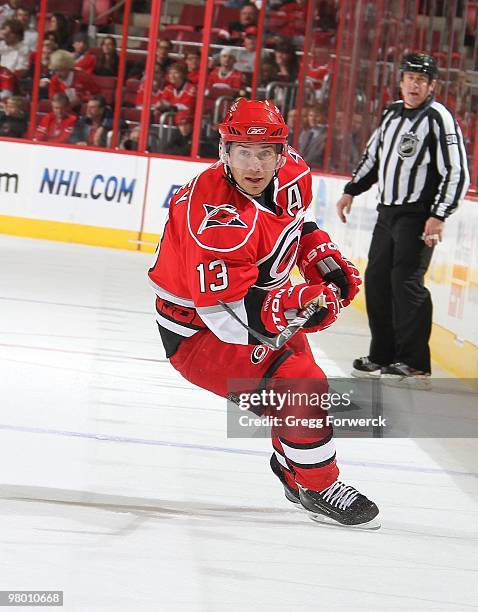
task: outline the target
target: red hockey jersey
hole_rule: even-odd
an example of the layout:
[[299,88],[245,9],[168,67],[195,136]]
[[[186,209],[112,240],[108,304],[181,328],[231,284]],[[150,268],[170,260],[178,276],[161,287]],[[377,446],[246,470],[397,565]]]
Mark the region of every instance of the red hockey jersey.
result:
[[167,84],[159,97],[159,100],[166,100],[171,106],[175,106],[179,110],[188,110],[194,113],[197,92],[196,87],[192,84],[186,81],[180,89],[176,89],[172,84]]
[[[189,337],[205,325],[217,332],[208,316],[222,310],[220,302],[236,303],[239,310],[244,310],[242,303],[250,288],[255,287],[267,290],[279,287],[289,282],[289,274],[295,263],[303,224],[306,216],[313,218],[307,211],[312,199],[310,168],[294,150],[289,149],[286,163],[274,180],[274,192],[275,212],[264,206],[258,200],[239,191],[227,178],[223,163],[217,162],[182,188],[171,198],[168,221],[164,232],[156,262],[149,272],[150,279],[160,302],[165,301],[183,308],[184,322],[158,311],[158,324],[177,334]],[[221,338],[240,344],[247,344],[247,332],[240,334],[236,326],[237,338],[227,333]]]
[[65,81],[62,80],[54,73],[50,81],[49,92],[49,98],[52,98],[57,92],[65,93],[70,98],[75,95],[79,97],[83,103],[87,103],[91,96],[99,93],[100,89],[95,81],[93,76],[78,70],[72,70]]
[[93,74],[97,61],[97,57],[92,53],[88,52],[83,54],[75,59],[75,64],[74,66],[76,70],[80,70],[84,72],[89,74]]
[[243,77],[243,73],[237,70],[231,70],[224,73],[220,67],[219,67],[212,70],[209,74],[207,84],[208,89],[210,90],[214,87],[226,86],[234,90],[239,90],[244,86]]
[[77,115],[70,113],[65,116],[60,120],[58,120],[53,112],[50,112],[41,119],[34,136],[35,140],[62,143],[68,143],[73,131],[73,127],[78,119]]

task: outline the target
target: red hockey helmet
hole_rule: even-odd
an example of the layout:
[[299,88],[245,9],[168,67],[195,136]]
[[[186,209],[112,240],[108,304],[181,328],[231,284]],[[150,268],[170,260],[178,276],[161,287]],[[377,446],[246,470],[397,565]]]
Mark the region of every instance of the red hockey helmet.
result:
[[[231,177],[230,163],[230,148],[233,143],[242,143],[246,145],[272,144],[276,146],[277,154],[273,159],[261,161],[262,169],[278,171],[286,162],[288,128],[279,110],[271,100],[257,101],[240,98],[232,105],[223,121],[218,127],[221,138],[219,146],[219,153],[221,161],[225,164],[227,173]],[[234,167],[241,167],[241,163],[237,158],[234,163]]]
[[249,100],[241,98],[232,105],[223,121],[218,127],[223,143],[237,142],[248,143],[276,143],[286,145],[288,132],[288,128],[278,108],[269,100],[261,101]]

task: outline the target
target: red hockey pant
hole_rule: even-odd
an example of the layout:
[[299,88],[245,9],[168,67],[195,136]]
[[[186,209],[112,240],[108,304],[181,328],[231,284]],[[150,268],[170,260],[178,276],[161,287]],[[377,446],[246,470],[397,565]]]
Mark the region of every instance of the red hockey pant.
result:
[[[315,362],[305,334],[299,331],[280,351],[274,351],[262,346],[228,344],[220,340],[210,330],[204,330],[183,341],[170,360],[173,366],[189,381],[222,397],[226,397],[230,391],[228,379],[266,379],[267,390],[275,388],[283,391],[286,387],[295,393],[323,393],[328,389],[324,373]],[[272,440],[275,454],[281,464],[287,481],[295,488],[298,484],[310,489],[321,490],[334,482],[339,473],[335,458],[335,449],[331,426],[325,426],[320,429],[303,428],[299,426],[272,427]],[[327,413],[318,406],[299,406],[291,400],[282,409],[281,416],[289,415],[302,418],[325,419]]]

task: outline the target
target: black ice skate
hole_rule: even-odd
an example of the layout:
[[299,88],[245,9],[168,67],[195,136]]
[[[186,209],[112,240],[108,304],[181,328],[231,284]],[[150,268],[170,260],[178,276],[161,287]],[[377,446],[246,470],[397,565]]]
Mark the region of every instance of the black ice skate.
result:
[[393,386],[408,387],[416,389],[425,390],[431,389],[431,378],[430,374],[410,367],[402,362],[397,362],[381,369],[381,377],[384,383]]
[[274,474],[278,477],[282,484],[284,488],[284,493],[286,498],[293,503],[300,504],[299,494],[298,490],[293,489],[287,482],[284,476],[283,471],[281,465],[277,459],[275,453],[273,453],[270,460],[270,466]]
[[375,503],[368,499],[354,488],[337,481],[322,491],[315,491],[299,487],[300,502],[309,513],[310,518],[318,522],[365,529],[379,529],[380,523],[374,518],[380,513]]
[[372,377],[376,378],[380,377],[381,373],[381,366],[373,362],[367,357],[361,357],[353,360],[353,368],[352,375],[356,377],[370,378]]

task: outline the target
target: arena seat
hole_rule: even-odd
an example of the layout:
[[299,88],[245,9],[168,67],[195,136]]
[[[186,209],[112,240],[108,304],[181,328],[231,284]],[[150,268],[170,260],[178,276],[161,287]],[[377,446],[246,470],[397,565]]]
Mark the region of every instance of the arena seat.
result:
[[80,17],[82,13],[83,0],[69,0],[67,3],[63,0],[48,0],[47,11],[49,14],[54,13],[61,13],[65,15],[71,16]]
[[116,89],[117,78],[108,76],[101,76],[95,75],[95,80],[100,88],[100,92],[105,98],[108,105],[112,105],[114,101]]
[[[90,11],[91,0],[79,0],[80,7],[80,11],[78,14],[82,16],[83,23],[89,23]],[[113,3],[112,0],[96,0],[94,4],[95,4],[95,15],[101,15],[110,9]],[[112,16],[108,15],[99,19],[95,19],[95,25],[104,25],[110,23],[113,13]],[[60,3],[65,4],[64,0],[59,0]],[[48,1],[51,3],[51,0]]]
[[141,115],[142,111],[140,109],[124,107],[121,109],[121,113],[122,117],[125,121],[139,123],[141,119]]
[[181,25],[187,25],[192,26],[197,29],[202,28],[204,20],[205,9],[204,6],[193,4],[185,4],[182,9],[178,22]]
[[123,100],[123,107],[134,107],[136,104],[137,93],[139,89],[141,81],[138,79],[130,78],[126,80],[125,86],[125,90]]
[[228,30],[228,27],[231,22],[238,21],[239,17],[239,9],[235,8],[227,7],[223,5],[217,4],[215,7],[213,22],[214,27],[223,29]]

